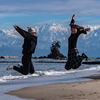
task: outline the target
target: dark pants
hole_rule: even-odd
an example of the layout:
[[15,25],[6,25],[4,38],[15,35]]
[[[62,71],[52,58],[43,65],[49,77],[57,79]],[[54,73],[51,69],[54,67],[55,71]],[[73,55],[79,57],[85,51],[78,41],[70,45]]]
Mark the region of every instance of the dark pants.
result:
[[23,66],[19,67],[21,68],[14,66],[14,70],[15,70],[23,74],[23,75],[27,75],[29,73],[33,74],[35,72],[34,67],[32,63],[31,58],[32,54],[29,53],[25,54],[24,54],[22,58],[22,62]]
[[68,53],[68,59],[66,63],[65,68],[66,70],[70,70],[72,67],[72,69],[76,69],[80,67],[82,63],[83,58],[81,57],[79,52],[78,49],[72,49],[74,50],[69,50]]

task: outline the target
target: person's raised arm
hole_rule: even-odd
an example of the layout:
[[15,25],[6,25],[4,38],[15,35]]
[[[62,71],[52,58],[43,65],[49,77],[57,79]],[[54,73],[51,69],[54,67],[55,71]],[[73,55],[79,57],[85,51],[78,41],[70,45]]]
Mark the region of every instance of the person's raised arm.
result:
[[16,25],[14,25],[14,28],[17,30],[19,34],[25,38],[30,39],[31,38],[31,34],[30,34],[22,29]]
[[81,29],[80,33],[87,34],[87,31],[90,31],[90,28],[87,28],[82,30]]
[[75,13],[72,17],[73,20],[75,16],[76,18],[76,14]]
[[90,28],[86,28],[85,31],[90,31]]
[[75,19],[74,21],[74,17],[77,15],[75,13],[72,17],[70,25],[74,25]]

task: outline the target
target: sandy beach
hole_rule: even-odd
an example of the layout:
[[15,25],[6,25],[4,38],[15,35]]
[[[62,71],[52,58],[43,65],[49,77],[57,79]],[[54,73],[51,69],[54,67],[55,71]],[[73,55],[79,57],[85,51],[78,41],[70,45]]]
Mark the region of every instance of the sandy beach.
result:
[[95,80],[89,81],[80,82],[66,83],[55,84],[45,85],[38,86],[28,87],[18,90],[14,91],[12,91],[5,94],[13,95],[17,96],[21,98],[33,99],[42,100],[100,100],[100,75],[96,74],[98,75],[93,75],[86,78],[92,78]]

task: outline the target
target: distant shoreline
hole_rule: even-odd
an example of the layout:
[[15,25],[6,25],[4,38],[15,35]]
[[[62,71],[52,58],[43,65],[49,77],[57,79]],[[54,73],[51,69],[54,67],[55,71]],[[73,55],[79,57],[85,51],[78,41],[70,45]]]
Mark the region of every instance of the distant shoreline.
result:
[[[56,58],[50,58],[45,56],[41,56],[39,57],[31,57],[34,59],[44,59],[45,58],[49,59],[62,60],[67,60],[67,57],[62,57],[64,58],[60,57]],[[11,59],[18,58],[22,58],[22,56],[0,56],[0,58],[13,58]]]
[[[21,58],[22,56],[0,56],[0,58]],[[35,57],[33,56],[32,58],[36,58],[39,59],[39,58],[48,58],[48,57],[45,56]],[[100,57],[89,57],[89,59],[93,59],[94,58],[94,59],[100,59]],[[49,58],[49,59],[54,59],[54,58]],[[67,57],[64,58],[64,59],[67,59]],[[63,58],[62,59],[63,59]]]
[[[40,59],[40,60],[41,61],[33,61],[31,62],[40,63],[66,63],[67,61],[67,59],[53,59],[50,61],[41,60],[41,59],[45,59],[46,58],[32,58],[35,59]],[[88,61],[90,60],[84,61],[83,60],[82,64],[86,64],[91,65],[100,64],[100,59],[98,62],[95,58],[94,61]],[[4,60],[0,61],[0,63],[21,63],[21,60],[15,61],[13,59],[16,59],[14,58],[13,57],[11,62],[11,59],[10,61],[8,60],[9,61],[5,60],[7,61]],[[21,58],[22,57],[18,57],[16,58]],[[5,59],[5,58],[4,57],[4,59]]]
[[21,58],[23,56],[0,56],[0,58]]
[[[59,58],[55,59],[53,58],[49,58],[45,56],[40,56],[42,57],[32,57],[32,59],[52,59],[52,61],[34,61],[32,62],[39,63],[66,63],[67,59],[67,57],[65,58]],[[85,62],[84,60],[82,64],[87,64],[91,65],[96,64],[100,64],[100,57],[92,57],[88,58]],[[1,59],[11,58],[12,59],[18,58],[22,58],[22,56],[0,56]],[[20,59],[19,61],[15,61],[13,60],[11,61],[7,60],[9,61],[5,60],[7,61],[3,60],[1,61],[0,62],[1,63],[21,63]],[[92,62],[91,60],[92,58]],[[94,60],[93,61],[93,59],[94,59]],[[57,60],[58,60],[58,61],[57,62]]]

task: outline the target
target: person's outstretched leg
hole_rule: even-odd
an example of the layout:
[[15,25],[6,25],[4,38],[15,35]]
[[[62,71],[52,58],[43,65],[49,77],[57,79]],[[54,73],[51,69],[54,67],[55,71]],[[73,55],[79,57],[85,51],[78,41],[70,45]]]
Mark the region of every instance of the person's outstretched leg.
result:
[[71,62],[71,65],[72,69],[76,69],[80,67],[82,63],[82,59],[83,61],[82,57],[81,57],[79,52],[78,49],[74,49],[76,50],[73,50],[70,62]]
[[30,61],[30,72],[29,70],[30,74],[33,74],[35,71],[34,67],[32,63],[32,61]]
[[67,61],[65,67],[66,70],[70,70],[71,68],[70,63],[71,62]]
[[72,54],[71,51],[68,51],[68,59],[66,63],[65,68],[66,70],[70,70],[71,68],[71,61],[70,63],[71,58],[70,55]]
[[29,73],[30,67],[30,58],[31,58],[29,54],[24,54],[24,56],[22,58],[22,62],[23,66],[19,67],[21,68],[14,66],[14,68],[13,69],[23,74],[23,75],[27,75]]

